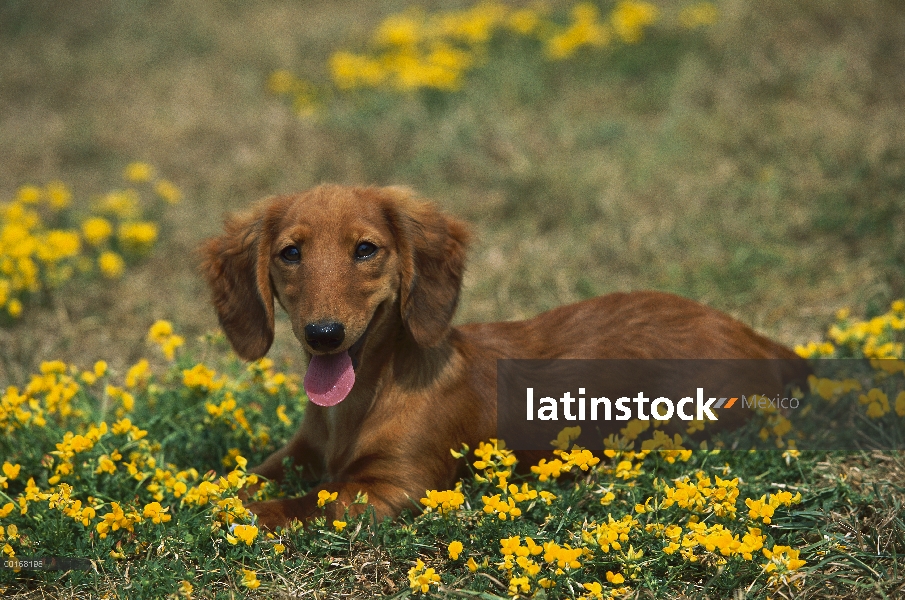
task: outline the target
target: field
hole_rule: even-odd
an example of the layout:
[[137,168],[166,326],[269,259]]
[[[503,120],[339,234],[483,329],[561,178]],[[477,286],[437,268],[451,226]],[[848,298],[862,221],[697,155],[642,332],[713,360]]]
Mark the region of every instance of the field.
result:
[[[291,431],[302,410],[294,387],[302,368],[298,346],[282,316],[269,364],[250,371],[230,358],[198,271],[197,245],[219,231],[224,216],[268,195],[305,189],[322,182],[407,185],[472,224],[475,232],[457,322],[518,319],[570,302],[617,290],[660,289],[702,301],[791,346],[830,342],[811,355],[904,358],[897,300],[905,297],[905,16],[895,0],[701,3],[672,1],[476,5],[464,2],[235,2],[6,2],[0,8],[0,229],[34,209],[34,274],[25,268],[0,234],[0,389],[30,386],[48,425],[10,425],[0,446],[0,464],[10,464],[0,489],[0,509],[26,489],[26,472],[50,495],[55,471],[44,459],[68,431],[85,436],[102,420],[107,424],[67,475],[75,499],[99,507],[86,526],[43,501],[27,516],[0,518],[19,557],[49,552],[101,559],[99,572],[0,572],[0,592],[11,597],[156,597],[191,593],[196,597],[359,597],[416,594],[426,567],[442,573],[442,589],[427,576],[427,593],[460,597],[573,597],[624,591],[630,597],[897,597],[903,590],[905,463],[899,452],[718,457],[699,450],[685,463],[656,454],[605,456],[599,466],[568,481],[517,480],[561,497],[548,513],[595,550],[581,568],[556,563],[570,540],[551,531],[546,505],[535,498],[520,522],[482,523],[482,495],[494,495],[492,483],[468,482],[459,512],[408,517],[403,524],[331,526],[316,535],[297,530],[278,540],[252,535],[247,546],[227,542],[225,528],[243,512],[224,518],[180,497],[200,485],[207,469],[232,469],[241,480],[240,455],[252,465]],[[696,514],[710,527],[717,524],[715,505],[674,508],[659,521],[635,507],[681,478],[741,477],[730,537],[761,527],[780,567],[766,572],[761,548],[749,559],[710,548],[696,561],[663,552],[668,527]],[[608,512],[605,489],[615,493],[612,515],[628,515],[632,545],[617,559],[600,549]],[[102,539],[97,527],[115,500],[136,502],[141,518]],[[557,544],[534,556],[546,575],[535,576],[503,552],[515,535],[512,557],[527,538]],[[772,527],[747,506],[786,491],[803,491],[800,504],[782,504]],[[831,324],[879,323],[874,345],[826,334]],[[99,469],[115,450],[139,452],[134,467],[149,479]],[[57,385],[73,389],[71,415],[46,402]],[[410,63],[412,38],[444,51]],[[248,427],[222,402],[233,388]],[[186,380],[182,372],[203,363],[218,372]],[[174,520],[156,522],[153,501],[165,504]],[[592,498],[583,520],[563,509]],[[149,457],[171,474],[153,480]],[[465,543],[460,560],[448,556],[452,541]],[[621,478],[618,467],[626,459],[639,472]],[[209,495],[224,502],[234,484]],[[893,389],[884,412],[896,417]],[[195,411],[170,420],[187,403]],[[7,528],[18,517],[19,540]],[[148,376],[133,371],[146,358]],[[105,236],[99,218],[114,224]]]

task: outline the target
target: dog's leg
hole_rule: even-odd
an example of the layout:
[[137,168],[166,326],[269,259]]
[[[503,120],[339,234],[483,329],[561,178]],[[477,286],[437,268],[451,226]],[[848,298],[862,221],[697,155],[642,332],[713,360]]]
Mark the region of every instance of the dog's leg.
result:
[[306,479],[316,480],[322,476],[323,468],[323,459],[315,444],[311,443],[310,432],[303,426],[286,445],[272,454],[259,465],[250,471],[269,480],[280,482],[285,478],[284,461],[287,457],[291,458],[293,467],[302,467],[303,475]]
[[[342,519],[347,515],[353,517],[362,514],[369,504],[374,509],[375,519],[380,520],[395,517],[405,507],[416,508],[418,500],[397,485],[387,482],[350,482],[346,483],[327,483],[319,485],[303,497],[272,500],[252,503],[246,507],[256,515],[258,525],[271,530],[281,526],[286,527],[294,520],[309,522],[321,516],[325,517],[329,527],[334,520]],[[337,492],[336,500],[320,506],[318,493],[322,491]]]

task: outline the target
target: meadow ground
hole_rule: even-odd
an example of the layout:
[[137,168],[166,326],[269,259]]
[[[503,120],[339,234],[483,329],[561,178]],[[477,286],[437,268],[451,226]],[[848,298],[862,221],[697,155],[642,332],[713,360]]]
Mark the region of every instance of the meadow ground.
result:
[[[146,162],[181,191],[182,201],[145,209],[157,223],[157,244],[133,252],[121,277],[77,274],[51,291],[21,294],[21,315],[0,317],[0,387],[25,386],[45,361],[60,360],[89,371],[102,359],[119,376],[146,356],[176,405],[191,386],[178,389],[174,367],[147,341],[148,328],[160,318],[172,322],[198,360],[229,362],[222,344],[202,347],[194,340],[218,327],[197,269],[196,246],[219,229],[224,215],[266,195],[304,189],[321,182],[407,185],[473,224],[476,230],[457,322],[523,318],[554,306],[613,291],[651,288],[674,292],[719,308],[790,346],[820,340],[842,307],[866,319],[886,313],[892,300],[905,296],[905,14],[896,1],[719,1],[689,24],[686,2],[663,0],[637,40],[612,17],[618,3],[596,3],[599,31],[558,58],[549,48],[553,33],[497,33],[462,60],[474,63],[453,89],[344,88],[335,78],[335,52],[379,53],[369,40],[388,15],[433,15],[473,6],[464,2],[423,2],[414,14],[408,2],[66,2],[8,0],[0,5],[0,203],[19,198],[23,186],[62,181],[73,194],[62,225],[76,227],[111,189],[123,189],[126,165]],[[854,532],[860,549],[874,544],[893,555],[826,579],[831,587],[806,589],[843,598],[849,580],[860,597],[894,597],[901,581],[903,470],[900,454],[812,457],[804,469],[787,460],[746,459],[735,465],[753,485],[742,496],[757,499],[773,481],[812,490],[811,503],[790,522],[819,518]],[[285,579],[307,582],[292,593],[301,593],[339,572],[350,574],[336,594],[389,594],[410,592],[406,576],[421,548],[452,533],[437,519],[419,528],[383,531],[353,553],[357,532],[322,548],[294,537],[289,554],[318,557],[272,568],[264,586],[273,595]],[[708,593],[708,578],[693,570],[676,575],[682,585],[644,588],[683,597],[746,593],[721,579]],[[463,567],[443,588],[507,596],[511,583],[488,571],[482,588]],[[287,374],[299,372],[298,346],[281,318],[272,357]],[[131,581],[126,556],[95,580],[67,580],[99,594]],[[205,575],[195,595],[251,593],[239,580]],[[571,2],[550,2],[541,14],[564,31],[581,20]],[[207,446],[206,468],[218,452],[240,447],[251,463],[266,449],[238,439]],[[761,594],[791,592],[732,562],[741,580]],[[547,535],[536,530],[479,530],[469,549],[514,535]],[[225,570],[194,543],[187,565]],[[698,456],[684,472],[658,463],[662,476],[692,475],[710,463]],[[148,590],[189,577],[181,569],[178,580],[152,577],[134,589]],[[54,594],[46,579],[17,591],[27,594]],[[130,557],[145,552],[149,537],[130,541]],[[669,573],[670,560],[659,554],[651,573]],[[25,453],[15,462],[40,467],[41,456]],[[282,70],[302,79],[282,82],[271,75]],[[200,419],[215,416],[199,395]],[[166,432],[134,419],[164,441]],[[113,421],[113,411],[92,414]]]

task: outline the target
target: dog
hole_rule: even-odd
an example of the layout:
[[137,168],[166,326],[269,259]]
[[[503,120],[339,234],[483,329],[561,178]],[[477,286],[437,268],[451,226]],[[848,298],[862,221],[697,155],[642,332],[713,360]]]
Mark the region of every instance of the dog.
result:
[[[496,365],[499,358],[706,358],[799,359],[791,350],[760,335],[730,316],[682,297],[654,291],[614,293],[551,310],[526,321],[451,326],[459,298],[470,235],[467,225],[403,188],[322,185],[301,194],[272,197],[259,203],[248,213],[227,219],[224,233],[201,246],[202,267],[220,323],[238,356],[249,361],[263,358],[274,340],[275,302],[285,310],[308,363],[304,384],[310,402],[297,435],[252,471],[269,480],[282,480],[285,457],[322,482],[302,497],[250,503],[260,525],[271,529],[325,514],[328,521],[365,510],[355,499],[364,493],[377,518],[394,517],[431,489],[452,489],[462,464],[449,451],[496,437]],[[337,502],[318,507],[318,491],[338,492]]]

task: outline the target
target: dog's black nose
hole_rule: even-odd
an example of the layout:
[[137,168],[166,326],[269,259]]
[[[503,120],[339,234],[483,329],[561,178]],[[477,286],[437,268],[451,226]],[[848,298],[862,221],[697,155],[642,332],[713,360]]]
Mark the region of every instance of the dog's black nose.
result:
[[316,351],[326,351],[335,349],[341,345],[344,339],[345,332],[343,324],[336,322],[326,322],[324,323],[312,323],[305,326],[305,340],[312,349]]

